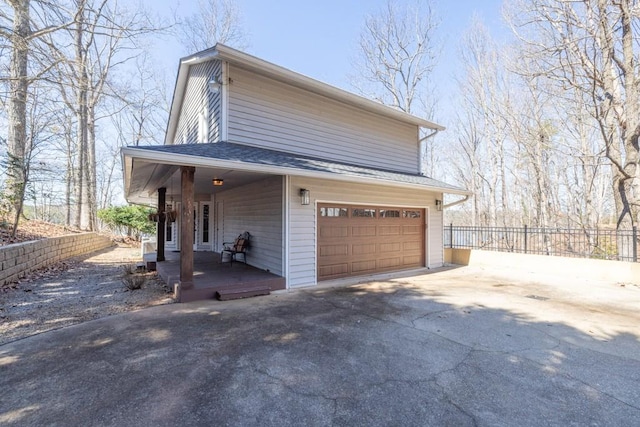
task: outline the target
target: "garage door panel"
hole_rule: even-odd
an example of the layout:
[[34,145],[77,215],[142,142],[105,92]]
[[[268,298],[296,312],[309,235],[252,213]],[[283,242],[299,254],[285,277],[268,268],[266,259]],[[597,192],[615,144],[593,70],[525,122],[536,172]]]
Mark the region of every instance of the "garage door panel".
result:
[[404,225],[402,228],[402,234],[406,236],[407,235],[418,235],[422,233],[423,227],[420,225]]
[[376,236],[376,226],[374,225],[369,225],[365,226],[353,226],[351,227],[352,231],[352,236],[355,237],[371,237]]
[[352,247],[352,255],[356,256],[361,255],[366,255],[375,254],[376,250],[376,245],[373,241],[372,243],[358,244],[353,244]]
[[339,264],[335,264],[323,266],[319,268],[319,273],[321,277],[338,277],[336,276],[342,277],[348,274],[349,270],[347,263],[343,263]]
[[349,227],[347,226],[327,225],[319,227],[319,238],[343,238],[348,237],[348,231]]
[[387,269],[396,267],[400,267],[402,264],[402,258],[399,256],[391,258],[383,258],[378,260],[378,268],[381,269]]
[[398,253],[401,249],[402,251],[402,243],[400,242],[388,242],[386,243],[380,243],[379,246],[379,251],[381,254],[390,253]]
[[324,257],[331,256],[346,256],[348,253],[348,244],[339,244],[337,245],[324,245],[320,246],[319,251],[319,255]]
[[[317,256],[318,260],[318,279],[323,280],[356,275],[363,275],[424,266],[425,254],[424,210],[419,208],[403,208],[350,205],[320,204],[318,214]],[[345,213],[345,216],[330,215],[329,208]]]
[[402,243],[402,247],[403,251],[421,251],[422,247],[422,242],[420,241],[407,241]]
[[403,263],[402,261],[403,266],[415,266],[417,267],[422,266],[422,259],[423,259],[421,255],[408,255],[410,256],[405,255],[404,257],[403,255]]
[[351,263],[352,269],[352,273],[356,273],[361,274],[369,272],[374,272],[376,269],[376,265],[377,265],[375,260],[367,260],[365,261],[358,261]]
[[397,236],[401,235],[401,225],[391,226],[386,225],[382,225],[378,227],[380,237],[381,236]]

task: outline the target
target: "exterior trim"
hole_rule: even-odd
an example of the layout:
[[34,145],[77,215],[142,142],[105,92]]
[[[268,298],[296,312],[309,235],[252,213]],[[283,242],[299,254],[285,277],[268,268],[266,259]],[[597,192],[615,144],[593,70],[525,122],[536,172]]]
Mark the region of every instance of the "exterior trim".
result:
[[290,203],[291,181],[289,174],[288,175],[283,176],[283,213],[282,218],[283,224],[282,228],[283,234],[283,248],[284,252],[283,261],[283,267],[282,271],[284,272],[286,289],[290,288],[289,284],[290,270],[289,266],[290,254],[290,249],[289,238],[291,233],[290,228],[291,219],[290,218]]
[[221,117],[219,125],[221,126],[220,131],[220,141],[228,141],[229,105],[229,85],[232,83],[229,79],[228,62],[223,60],[222,65],[222,71],[221,80],[223,83],[221,86]]
[[430,207],[426,206],[422,209],[425,209],[425,234],[424,238],[425,246],[425,264],[426,268],[431,269],[430,260],[431,251],[430,250],[430,243],[431,227],[432,229],[431,222],[429,219],[431,214]]

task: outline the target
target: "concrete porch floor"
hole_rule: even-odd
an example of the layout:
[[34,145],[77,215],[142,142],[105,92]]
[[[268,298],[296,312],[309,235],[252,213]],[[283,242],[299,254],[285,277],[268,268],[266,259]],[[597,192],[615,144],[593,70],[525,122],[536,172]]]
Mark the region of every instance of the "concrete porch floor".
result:
[[[194,288],[189,290],[179,290],[179,302],[187,302],[214,298],[217,291],[233,289],[238,290],[260,286],[268,286],[271,291],[286,289],[286,283],[284,278],[271,273],[240,262],[230,262],[220,263],[220,253],[206,251],[194,252],[194,270],[193,274]],[[158,274],[163,281],[175,290],[180,278],[180,252],[165,252],[165,261],[156,263]],[[145,262],[156,260],[156,253],[149,253],[144,255]]]

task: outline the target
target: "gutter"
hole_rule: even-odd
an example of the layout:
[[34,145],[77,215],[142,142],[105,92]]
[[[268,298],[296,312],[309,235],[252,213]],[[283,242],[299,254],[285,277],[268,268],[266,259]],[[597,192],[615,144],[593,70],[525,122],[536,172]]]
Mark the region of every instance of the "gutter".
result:
[[445,209],[465,202],[468,201],[471,195],[467,194],[461,199],[456,201],[443,205],[443,209]]

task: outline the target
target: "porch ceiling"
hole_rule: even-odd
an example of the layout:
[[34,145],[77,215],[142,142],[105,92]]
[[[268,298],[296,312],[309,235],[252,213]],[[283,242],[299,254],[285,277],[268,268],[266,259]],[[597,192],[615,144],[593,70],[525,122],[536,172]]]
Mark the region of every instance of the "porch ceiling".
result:
[[[130,202],[154,206],[157,202],[157,189],[161,187],[167,187],[166,197],[178,196],[180,192],[181,175],[180,166],[159,163],[151,161],[138,159],[132,159],[131,177],[127,194],[127,198]],[[197,167],[194,176],[194,190],[196,194],[213,194],[251,183],[266,178],[268,174],[223,168],[207,167]],[[211,183],[214,178],[223,179],[225,183],[221,186],[215,186]]]

